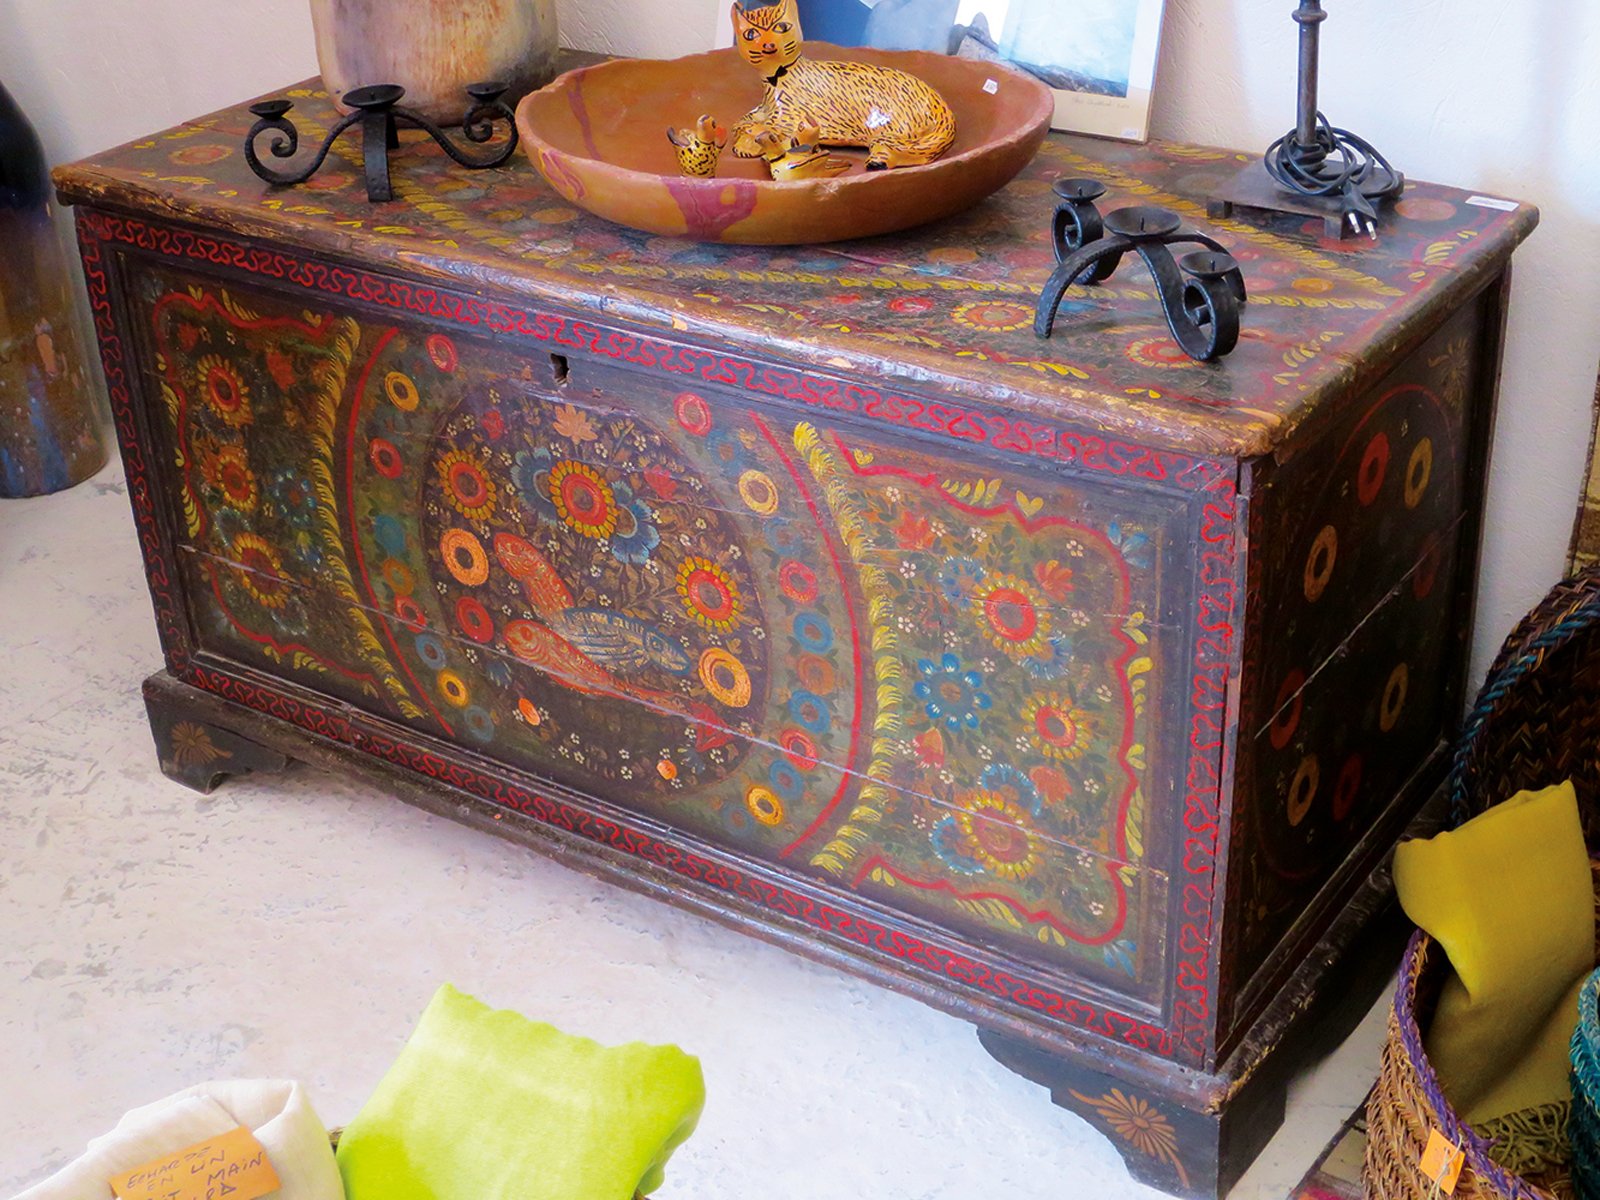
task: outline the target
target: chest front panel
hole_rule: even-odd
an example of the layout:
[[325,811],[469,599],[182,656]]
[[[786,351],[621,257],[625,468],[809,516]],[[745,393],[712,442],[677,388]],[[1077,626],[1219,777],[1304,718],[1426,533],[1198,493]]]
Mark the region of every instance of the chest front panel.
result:
[[560,349],[347,307],[154,263],[130,272],[133,311],[156,371],[146,384],[174,470],[178,557],[199,652],[268,672],[651,821],[675,836],[812,882],[1051,985],[1004,987],[1024,1005],[1176,1054],[1197,1053],[1205,1014],[1202,929],[1210,899],[1219,718],[1197,724],[1195,708],[1220,709],[1220,693],[1198,694],[1195,655],[1221,660],[1226,646],[1203,647],[1197,527],[1225,546],[1229,513],[1151,458],[1097,456],[1093,469],[1048,470],[834,418],[826,409],[752,401],[736,370],[631,371],[592,352],[603,332]]

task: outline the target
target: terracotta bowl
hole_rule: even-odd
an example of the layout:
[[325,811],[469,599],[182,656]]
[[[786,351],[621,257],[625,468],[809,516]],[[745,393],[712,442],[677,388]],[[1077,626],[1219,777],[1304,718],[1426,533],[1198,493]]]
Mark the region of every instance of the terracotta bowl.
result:
[[855,159],[849,171],[828,179],[774,183],[759,161],[739,159],[724,150],[715,178],[681,175],[666,129],[691,125],[704,112],[730,127],[762,100],[762,82],[731,48],[670,60],[616,60],[572,71],[524,99],[516,112],[524,148],[550,185],[569,202],[610,220],[649,232],[725,243],[781,245],[836,241],[897,231],[964,210],[1010,181],[1032,159],[1050,126],[1054,96],[1041,82],[1001,64],[916,52],[892,52],[808,44],[807,55],[816,59],[843,58],[895,66],[921,77],[941,92],[957,116],[957,141],[937,162],[867,173],[862,152],[842,152]]

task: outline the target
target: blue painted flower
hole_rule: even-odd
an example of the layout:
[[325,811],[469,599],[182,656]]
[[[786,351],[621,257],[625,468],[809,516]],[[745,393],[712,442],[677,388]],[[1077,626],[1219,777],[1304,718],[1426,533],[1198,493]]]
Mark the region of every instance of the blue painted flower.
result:
[[816,653],[825,653],[833,646],[833,632],[827,619],[820,614],[812,612],[802,612],[794,619],[793,630],[796,640],[806,649]]
[[308,520],[318,509],[317,499],[310,477],[301,469],[284,469],[272,474],[267,487],[267,493],[274,506],[291,522]]
[[512,683],[513,677],[510,665],[502,655],[489,655],[490,660],[485,669],[486,674],[490,681],[499,687],[509,687]]
[[641,566],[648,561],[652,552],[660,543],[660,535],[655,523],[655,514],[643,499],[635,499],[629,485],[620,481],[612,485],[619,512],[617,527],[610,535],[609,542],[612,552],[620,562]]
[[980,784],[983,788],[1003,796],[1033,816],[1041,815],[1043,804],[1042,797],[1033,781],[1020,770],[1008,764],[992,763],[984,769],[980,777]]
[[924,709],[930,721],[943,724],[952,731],[978,728],[981,713],[992,707],[992,699],[983,689],[983,677],[978,671],[964,670],[956,654],[946,652],[938,661],[923,659],[918,662],[918,669],[925,678],[918,680],[913,689],[916,697],[924,702]]
[[797,769],[786,760],[778,759],[769,770],[769,779],[774,789],[784,800],[793,802],[799,800],[803,793],[804,787],[802,778]]
[[1112,521],[1107,528],[1107,537],[1118,550],[1124,560],[1132,566],[1146,568],[1150,566],[1153,545],[1148,535],[1142,532],[1133,532],[1125,535],[1118,521]]
[[494,739],[495,723],[490,713],[480,706],[472,705],[464,710],[462,717],[463,723],[469,735],[481,743],[489,743]]
[[416,652],[424,664],[431,669],[438,670],[445,668],[447,657],[443,643],[438,637],[432,634],[425,633],[418,636],[415,641]]
[[735,477],[756,464],[740,438],[737,430],[732,428],[716,428],[706,439],[707,448],[714,459],[731,475]]
[[987,573],[983,566],[971,558],[955,558],[947,561],[939,569],[936,575],[936,581],[943,595],[952,602],[964,602],[970,598]]
[[930,841],[937,856],[952,870],[964,875],[979,875],[984,873],[984,867],[970,851],[970,841],[964,837],[954,817],[946,816],[936,823],[930,835]]
[[1045,680],[1058,677],[1073,661],[1073,641],[1070,635],[1061,630],[1050,636],[1036,654],[1021,658],[1020,665],[1036,679]]
[[373,519],[373,531],[376,541],[390,556],[399,558],[406,552],[407,538],[404,525],[393,515],[385,513],[376,515]]
[[1136,977],[1135,962],[1136,947],[1133,942],[1127,939],[1120,939],[1105,946],[1103,950],[1103,957],[1107,966],[1123,971],[1131,977]]
[[831,723],[831,711],[825,700],[806,690],[797,690],[791,694],[788,707],[791,716],[806,729],[814,733],[826,733]]
[[540,447],[535,449],[520,451],[515,455],[512,478],[518,492],[526,503],[544,520],[559,523],[561,519],[549,491],[549,472],[555,461],[548,448]]

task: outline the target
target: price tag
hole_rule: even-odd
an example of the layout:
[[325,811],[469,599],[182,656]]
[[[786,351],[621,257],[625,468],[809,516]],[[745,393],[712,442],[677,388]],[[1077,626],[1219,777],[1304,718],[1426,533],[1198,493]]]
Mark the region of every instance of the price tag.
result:
[[998,93],[999,85],[997,79],[989,78],[984,83],[982,89],[984,92],[992,95]]
[[242,1127],[164,1156],[110,1179],[110,1185],[118,1200],[256,1200],[280,1189],[280,1181],[263,1148],[247,1128]]
[[1464,1162],[1464,1150],[1448,1141],[1437,1129],[1430,1129],[1430,1134],[1421,1161],[1420,1168],[1425,1177],[1435,1184],[1445,1196],[1453,1195]]

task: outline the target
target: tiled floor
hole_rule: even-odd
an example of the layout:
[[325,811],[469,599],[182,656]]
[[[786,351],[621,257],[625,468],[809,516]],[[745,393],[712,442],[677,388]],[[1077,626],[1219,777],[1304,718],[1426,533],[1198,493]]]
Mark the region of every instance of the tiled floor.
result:
[[[1157,1195],[1130,1182],[1110,1144],[985,1056],[968,1026],[915,1003],[407,807],[371,789],[300,769],[276,778],[232,782],[207,799],[158,774],[137,688],[160,661],[119,470],[111,466],[95,481],[60,497],[0,504],[0,991],[0,1196],[8,1196],[69,1158],[130,1107],[211,1077],[300,1077],[329,1124],[346,1122],[375,1084],[437,983],[448,980],[485,999],[605,1040],[673,1040],[703,1058],[710,1098],[698,1133],[673,1161],[661,1198],[1055,1197],[1106,1200]],[[1302,1078],[1291,1097],[1289,1121],[1233,1195],[1240,1200],[1281,1200],[1368,1089],[1382,1032],[1381,1005],[1340,1052]]]

